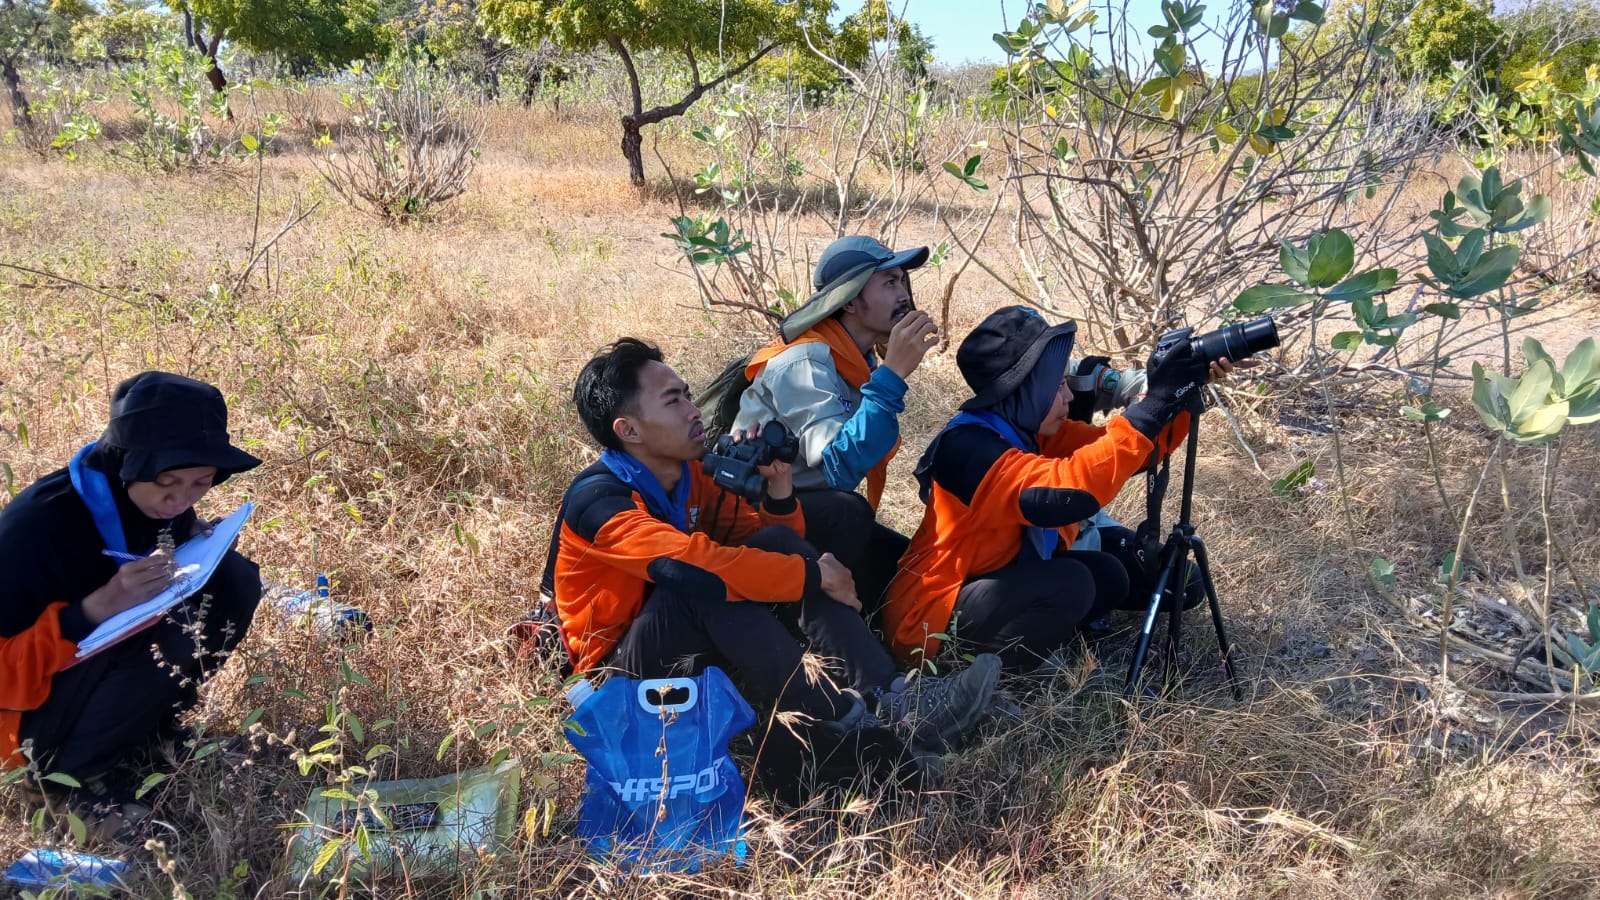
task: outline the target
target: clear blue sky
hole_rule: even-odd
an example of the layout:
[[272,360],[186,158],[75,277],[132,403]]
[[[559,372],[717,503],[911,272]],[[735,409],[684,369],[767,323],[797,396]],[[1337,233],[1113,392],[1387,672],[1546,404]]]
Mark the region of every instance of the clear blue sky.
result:
[[[1003,61],[1004,54],[991,38],[994,33],[1015,28],[1028,8],[1027,0],[887,0],[890,8],[907,20],[916,23],[934,42],[936,59],[940,64],[957,65],[969,61],[997,64]],[[1103,34],[1108,24],[1108,8],[1120,17],[1125,9],[1145,52],[1156,42],[1145,34],[1147,27],[1162,21],[1159,2],[1155,0],[1093,0],[1092,6],[1100,13],[1100,21],[1093,27],[1100,37],[1096,46],[1105,47]],[[1213,0],[1207,4],[1206,21],[1212,22],[1232,9],[1233,0]],[[862,4],[859,0],[839,0],[837,11],[840,18],[858,10]],[[1214,40],[1199,42],[1200,55],[1204,58],[1220,45]]]

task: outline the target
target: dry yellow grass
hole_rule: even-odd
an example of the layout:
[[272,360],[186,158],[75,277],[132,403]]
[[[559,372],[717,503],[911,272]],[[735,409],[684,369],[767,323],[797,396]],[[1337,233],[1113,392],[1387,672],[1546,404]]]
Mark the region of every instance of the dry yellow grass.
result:
[[[946,787],[920,797],[828,798],[793,812],[754,800],[751,865],[688,876],[622,877],[587,862],[571,834],[581,767],[540,761],[561,750],[557,681],[507,657],[499,636],[534,596],[555,503],[570,476],[593,457],[566,403],[572,377],[593,348],[623,333],[653,338],[695,383],[752,340],[741,326],[706,316],[661,232],[678,209],[668,189],[637,195],[616,155],[614,124],[599,114],[497,109],[472,187],[434,224],[386,228],[344,207],[317,179],[293,135],[264,168],[262,230],[270,234],[295,201],[320,204],[236,295],[207,295],[241,266],[251,238],[254,180],[244,173],[149,176],[101,158],[45,162],[0,150],[0,261],[67,276],[88,287],[0,269],[0,456],[17,488],[54,469],[102,427],[110,385],[140,369],[159,366],[216,382],[228,394],[235,429],[268,464],[206,499],[212,510],[252,497],[261,513],[241,544],[275,579],[307,585],[316,571],[333,571],[338,596],[371,612],[375,639],[344,650],[296,633],[265,612],[196,715],[209,732],[232,733],[259,708],[253,763],[237,772],[205,759],[179,773],[162,810],[183,829],[161,852],[176,862],[170,877],[147,865],[140,895],[169,897],[175,880],[196,897],[283,896],[289,889],[280,827],[311,788],[337,776],[338,765],[300,776],[289,754],[316,741],[330,704],[367,724],[366,744],[388,743],[380,774],[420,777],[480,764],[505,747],[525,761],[524,806],[556,811],[549,833],[520,834],[512,852],[442,884],[355,886],[362,896],[1236,897],[1594,897],[1600,864],[1599,751],[1592,712],[1488,707],[1439,681],[1427,642],[1367,589],[1362,573],[1371,554],[1414,563],[1414,592],[1426,595],[1426,569],[1453,545],[1416,432],[1362,407],[1382,392],[1353,384],[1341,413],[1356,535],[1348,535],[1334,490],[1278,498],[1268,483],[1304,458],[1333,480],[1328,438],[1278,421],[1282,409],[1317,419],[1317,403],[1290,394],[1240,406],[1240,429],[1268,478],[1257,472],[1223,417],[1206,418],[1196,500],[1248,686],[1243,702],[1227,695],[1208,636],[1193,626],[1182,697],[1128,708],[1116,695],[1129,650],[1116,640],[1095,648],[1078,673],[1024,695],[1026,723],[992,727],[952,762]],[[952,357],[931,358],[912,385],[904,454],[895,462],[885,519],[908,532],[919,515],[908,471],[961,392]],[[1571,441],[1555,505],[1576,559],[1591,572],[1600,556],[1594,445]],[[1444,429],[1447,486],[1459,505],[1484,449],[1469,412]],[[956,335],[1008,297],[972,274],[957,294]],[[8,797],[0,859],[37,843]],[[1519,456],[1509,490],[1517,509],[1530,509],[1538,467]],[[1503,558],[1501,515],[1494,509],[1472,531],[1486,557]],[[933,225],[912,219],[900,242],[935,237]],[[1136,520],[1140,501],[1131,488],[1116,511]],[[680,161],[692,151],[663,142],[663,154]]]

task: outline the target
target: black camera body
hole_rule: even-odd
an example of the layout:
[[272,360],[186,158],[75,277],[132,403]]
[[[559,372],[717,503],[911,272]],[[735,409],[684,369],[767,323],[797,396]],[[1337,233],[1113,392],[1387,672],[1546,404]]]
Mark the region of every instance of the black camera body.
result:
[[1187,342],[1196,356],[1208,365],[1222,359],[1233,361],[1245,359],[1259,352],[1279,346],[1280,339],[1272,316],[1264,316],[1253,321],[1226,326],[1215,331],[1195,337],[1191,326],[1163,333],[1157,342],[1153,357],[1158,359]]
[[793,463],[799,454],[798,438],[792,434],[777,420],[762,425],[759,435],[753,439],[737,442],[732,435],[722,435],[702,459],[702,469],[719,486],[743,497],[754,504],[763,501],[766,493],[766,478],[757,470],[776,461]]

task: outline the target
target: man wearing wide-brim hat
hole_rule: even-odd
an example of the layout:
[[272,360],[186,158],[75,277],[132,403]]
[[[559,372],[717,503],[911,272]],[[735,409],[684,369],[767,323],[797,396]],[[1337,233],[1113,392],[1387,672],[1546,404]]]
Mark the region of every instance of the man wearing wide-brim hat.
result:
[[1116,496],[1126,481],[1150,462],[1154,449],[1168,454],[1181,441],[1201,385],[1233,368],[1226,359],[1209,364],[1186,346],[1151,362],[1145,396],[1101,427],[1072,419],[1068,363],[1077,327],[1070,321],[1051,326],[1032,309],[1013,305],[990,314],[958,347],[957,365],[974,394],[922,455],[915,471],[927,508],[886,597],[883,619],[889,649],[905,664],[932,661],[946,635],[953,635],[963,648],[997,653],[1008,670],[1031,672],[1072,640],[1084,618],[1127,600],[1130,574],[1122,561],[1111,553],[1071,549],[1079,524]]
[[872,237],[857,235],[837,239],[825,249],[814,268],[812,297],[781,323],[776,339],[753,356],[745,372],[752,384],[743,394],[733,431],[749,431],[776,419],[799,438],[800,452],[793,469],[796,492],[810,522],[826,521],[829,527],[811,532],[829,536],[817,546],[834,553],[855,575],[859,595],[868,608],[875,606],[907,539],[874,521],[883,492],[888,464],[899,447],[899,422],[908,380],[939,336],[929,315],[914,308],[909,273],[928,262],[928,247],[895,252]]

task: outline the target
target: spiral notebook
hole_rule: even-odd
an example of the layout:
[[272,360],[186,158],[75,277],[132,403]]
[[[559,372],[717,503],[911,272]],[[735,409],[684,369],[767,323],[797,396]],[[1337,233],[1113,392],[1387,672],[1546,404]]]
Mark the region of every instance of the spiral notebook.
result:
[[170,586],[150,600],[115,615],[102,622],[83,640],[79,642],[76,657],[81,660],[93,655],[152,625],[172,607],[198,592],[206,584],[237,537],[253,511],[253,503],[247,501],[235,512],[214,526],[210,534],[196,536],[176,548],[173,558],[181,576]]

